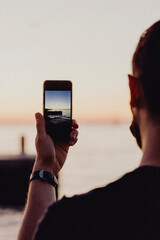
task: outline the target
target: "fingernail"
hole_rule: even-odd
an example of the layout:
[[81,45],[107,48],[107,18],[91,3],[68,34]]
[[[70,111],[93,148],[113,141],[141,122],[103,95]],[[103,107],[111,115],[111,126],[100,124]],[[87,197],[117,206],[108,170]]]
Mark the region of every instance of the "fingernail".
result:
[[73,137],[74,141],[76,139],[76,135],[74,133]]
[[71,141],[70,144],[71,146],[74,145],[74,141]]

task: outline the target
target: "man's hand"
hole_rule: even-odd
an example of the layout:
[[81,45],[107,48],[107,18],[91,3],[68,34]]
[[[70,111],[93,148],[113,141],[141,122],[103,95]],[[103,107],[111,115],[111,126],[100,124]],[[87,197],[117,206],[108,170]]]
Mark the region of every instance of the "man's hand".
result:
[[69,147],[69,146],[73,146],[77,141],[78,131],[77,132],[78,125],[74,119],[72,122],[72,130],[70,135],[70,139],[68,143],[58,143],[58,144],[53,142],[49,135],[47,135],[45,128],[45,121],[43,117],[40,113],[35,113],[36,120],[37,134],[35,142],[36,146],[37,153],[37,157],[35,162],[34,171],[42,169],[47,170],[51,172],[55,175],[57,176],[60,170],[65,162],[67,155]]
[[[78,130],[77,132],[78,125],[74,119],[72,125],[72,130],[70,135],[70,139],[68,143],[63,143],[55,144],[52,140],[49,135],[46,134],[45,126],[45,122],[43,117],[40,113],[36,113],[35,117],[36,117],[37,134],[36,139],[36,145],[37,155],[33,170],[33,172],[37,170],[44,170],[52,172],[55,175],[57,175],[64,163],[66,159],[69,147],[69,146],[73,145],[77,142]],[[51,185],[45,182],[37,180],[33,180],[30,184],[25,212],[21,227],[18,236],[18,240],[30,240],[34,239],[34,236],[38,227],[39,223],[44,216],[49,206],[55,202],[56,200],[55,188]]]

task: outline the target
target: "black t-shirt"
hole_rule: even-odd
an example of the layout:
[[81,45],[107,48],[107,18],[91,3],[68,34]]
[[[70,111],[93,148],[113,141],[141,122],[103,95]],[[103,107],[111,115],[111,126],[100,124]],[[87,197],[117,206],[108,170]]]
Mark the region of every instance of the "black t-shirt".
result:
[[107,240],[118,240],[125,239],[130,240],[134,239],[147,240],[156,240],[160,239],[160,167],[151,167],[147,166],[138,168],[132,172],[128,173],[118,180],[102,188],[98,188],[93,190],[88,193],[82,195],[78,195],[71,198],[64,197],[63,199],[55,203],[49,208],[48,212],[39,227],[39,229],[34,240],[100,240],[106,239]]

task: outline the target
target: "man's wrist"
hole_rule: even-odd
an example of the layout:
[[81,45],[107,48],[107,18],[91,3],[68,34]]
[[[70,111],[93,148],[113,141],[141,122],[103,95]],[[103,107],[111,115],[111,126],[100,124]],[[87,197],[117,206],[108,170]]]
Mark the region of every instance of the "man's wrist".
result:
[[58,184],[58,181],[54,174],[52,174],[52,173],[45,170],[40,170],[32,172],[32,173],[30,177],[30,182],[34,180],[39,180],[43,182],[46,182],[50,184],[56,188],[57,188]]
[[36,164],[33,168],[32,172],[43,170],[47,171],[55,175],[53,169],[47,166],[43,165],[39,164],[41,165],[37,164],[39,165]]
[[48,164],[43,163],[40,161],[36,159],[34,164],[32,172],[38,171],[43,169],[44,170],[49,172],[55,175],[55,173],[51,165],[50,167]]

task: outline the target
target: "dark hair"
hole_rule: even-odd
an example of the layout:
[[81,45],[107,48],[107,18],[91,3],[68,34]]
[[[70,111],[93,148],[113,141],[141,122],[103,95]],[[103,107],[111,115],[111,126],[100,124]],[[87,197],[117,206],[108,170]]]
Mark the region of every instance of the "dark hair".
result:
[[134,54],[133,56],[132,63],[133,73],[141,82],[148,110],[151,114],[158,115],[160,115],[160,21],[159,21],[155,23],[143,33],[140,39]]

